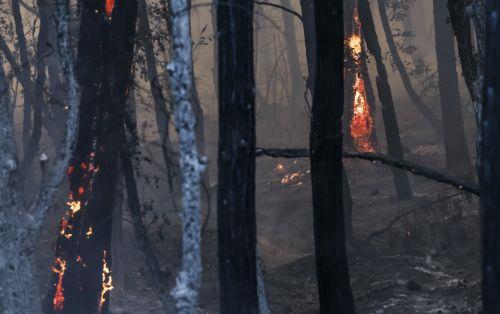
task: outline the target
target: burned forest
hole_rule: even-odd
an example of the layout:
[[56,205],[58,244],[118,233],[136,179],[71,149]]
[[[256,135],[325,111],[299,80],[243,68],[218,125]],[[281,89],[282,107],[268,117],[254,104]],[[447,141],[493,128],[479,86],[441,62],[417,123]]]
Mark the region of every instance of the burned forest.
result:
[[469,313],[500,314],[500,24],[500,0],[7,0],[0,3],[0,314],[184,314],[207,313],[238,314]]

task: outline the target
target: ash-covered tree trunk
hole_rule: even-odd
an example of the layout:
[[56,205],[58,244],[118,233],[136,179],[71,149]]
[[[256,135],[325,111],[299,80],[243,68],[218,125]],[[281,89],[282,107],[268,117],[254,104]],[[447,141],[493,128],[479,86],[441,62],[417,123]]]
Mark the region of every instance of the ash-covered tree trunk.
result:
[[[387,142],[388,154],[392,157],[403,160],[403,149],[399,132],[399,128],[394,105],[391,88],[389,84],[387,72],[386,68],[383,62],[383,58],[374,23],[372,14],[368,0],[358,0],[358,6],[360,19],[364,36],[368,49],[375,59],[378,74],[376,81],[379,97],[381,104],[381,108]],[[399,169],[392,169],[395,187],[398,197],[403,198],[409,198],[413,195],[407,174],[403,171]]]
[[342,125],[343,103],[344,33],[342,0],[322,0],[315,2],[317,60],[315,88],[312,110],[310,142],[311,160],[311,172],[313,192],[313,202],[316,268],[321,313],[354,313],[353,297],[350,285],[345,242],[345,232],[343,208],[342,173]]
[[456,67],[455,50],[455,44],[452,29],[448,22],[449,16],[446,4],[443,0],[433,0],[434,14],[435,41],[438,75],[438,81],[441,105],[442,120],[446,157],[446,163],[448,170],[457,175],[462,176],[472,175],[472,168],[463,125],[463,119]]
[[61,219],[53,271],[53,281],[54,285],[49,294],[47,312],[78,313],[104,313],[108,312],[109,294],[112,289],[111,232],[112,216],[115,198],[115,188],[118,175],[118,158],[123,139],[122,135],[124,109],[130,83],[137,11],[137,1],[116,2],[110,7],[101,2],[87,0],[82,3],[82,15],[78,52],[79,79],[82,87],[82,114],[80,118],[78,139],[74,157],[68,170],[70,189],[67,215]]
[[489,314],[500,313],[500,184],[500,144],[500,63],[498,59],[500,52],[500,32],[498,16],[500,15],[500,3],[496,1],[488,1],[487,12],[486,58],[485,63],[487,65],[485,74],[484,107],[482,127],[483,137],[481,151],[482,166],[480,172],[482,223],[482,242],[483,262],[482,269],[483,275],[482,288],[483,314]]
[[34,282],[34,263],[32,255],[35,249],[35,244],[39,236],[42,224],[56,192],[64,177],[65,170],[69,162],[75,142],[79,112],[78,85],[75,77],[68,22],[69,16],[68,4],[63,0],[59,0],[57,4],[56,16],[57,28],[57,47],[60,57],[64,78],[67,84],[67,95],[66,100],[68,107],[65,133],[52,168],[43,180],[31,203],[27,206],[23,207],[21,196],[15,185],[15,173],[19,170],[18,167],[13,136],[11,114],[8,109],[7,87],[2,66],[0,68],[0,199],[0,266],[0,312],[17,314],[34,313],[41,313],[41,304],[36,282]]
[[192,314],[197,313],[198,301],[198,290],[201,283],[201,274],[202,270],[201,255],[201,206],[200,189],[201,175],[205,167],[203,158],[198,155],[196,132],[196,118],[193,107],[194,73],[193,69],[190,27],[190,0],[169,0],[169,6],[171,17],[172,59],[167,67],[170,77],[170,87],[174,111],[174,123],[179,136],[179,149],[182,184],[183,209],[181,217],[183,230],[182,239],[182,266],[177,278],[176,285],[172,291],[178,313]]
[[217,10],[219,82],[219,143],[218,166],[218,246],[220,297],[220,313],[226,314],[233,313],[258,313],[259,309],[257,293],[256,248],[255,185],[255,87],[253,61],[253,2],[244,0],[233,0],[227,1],[217,0]]

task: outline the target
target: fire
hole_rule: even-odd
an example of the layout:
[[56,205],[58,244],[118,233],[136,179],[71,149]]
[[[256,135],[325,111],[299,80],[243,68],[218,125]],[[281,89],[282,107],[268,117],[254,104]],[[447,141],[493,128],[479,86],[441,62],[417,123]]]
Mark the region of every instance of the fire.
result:
[[274,170],[277,172],[281,172],[285,171],[285,168],[280,162],[275,168]]
[[88,231],[85,233],[88,239],[89,238],[92,236],[93,232],[93,231],[92,227],[89,227]]
[[108,18],[111,19],[115,4],[115,0],[105,0],[105,11]]
[[353,34],[348,40],[348,45],[351,51],[351,56],[356,66],[355,80],[353,86],[353,90],[354,96],[352,110],[352,117],[350,123],[350,133],[356,147],[360,152],[373,152],[376,150],[374,144],[371,140],[371,136],[374,128],[374,124],[370,110],[370,106],[367,98],[364,79],[361,73],[361,61],[363,49],[361,33],[361,24],[358,15],[357,10],[355,10],[353,20],[355,25]]
[[68,204],[66,205],[70,206],[71,215],[73,216],[75,214],[79,211],[80,211],[81,207],[81,202],[79,201],[71,201],[66,203]]
[[102,279],[102,284],[100,300],[99,307],[99,312],[102,312],[102,308],[106,301],[106,297],[109,291],[113,290],[111,271],[111,270],[108,266],[106,257],[107,253],[105,249],[103,255],[103,257],[102,262],[103,260]]
[[56,292],[53,299],[53,307],[54,311],[58,312],[62,310],[64,306],[64,302],[65,298],[64,295],[63,280],[66,269],[66,261],[59,257],[58,256],[55,261],[56,266],[53,266],[52,269],[53,272],[58,275],[58,281],[56,285]]
[[281,180],[281,183],[285,185],[290,183],[301,176],[301,173],[299,172],[293,172],[295,173],[288,174],[284,176]]

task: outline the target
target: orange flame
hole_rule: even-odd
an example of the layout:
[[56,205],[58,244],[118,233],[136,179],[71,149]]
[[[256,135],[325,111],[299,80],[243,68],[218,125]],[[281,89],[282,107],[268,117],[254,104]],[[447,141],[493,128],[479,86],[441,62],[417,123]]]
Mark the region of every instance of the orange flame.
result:
[[373,152],[376,150],[374,144],[371,140],[371,136],[374,128],[374,124],[370,110],[370,106],[367,98],[364,79],[361,73],[361,60],[363,49],[361,34],[361,24],[358,15],[357,10],[355,10],[353,20],[355,24],[354,33],[348,40],[348,44],[351,51],[351,56],[355,63],[356,67],[355,81],[353,85],[353,90],[354,96],[352,110],[352,117],[350,123],[350,132],[357,150],[363,152]]
[[105,0],[105,11],[108,18],[111,19],[115,4],[115,0]]
[[56,285],[56,292],[53,299],[53,307],[54,311],[58,312],[63,310],[64,306],[64,302],[65,298],[64,295],[63,280],[66,269],[66,261],[59,257],[55,259],[55,263],[57,265],[52,267],[52,271],[56,274],[58,274],[58,281]]
[[66,203],[68,204],[66,205],[70,206],[71,215],[73,216],[74,215],[79,211],[80,211],[81,207],[81,202],[79,201],[71,201]]
[[111,270],[108,266],[106,257],[107,253],[105,249],[103,255],[103,257],[102,262],[103,260],[102,279],[102,284],[100,300],[99,307],[99,312],[102,312],[102,308],[106,301],[106,297],[109,292],[114,289],[112,282]]

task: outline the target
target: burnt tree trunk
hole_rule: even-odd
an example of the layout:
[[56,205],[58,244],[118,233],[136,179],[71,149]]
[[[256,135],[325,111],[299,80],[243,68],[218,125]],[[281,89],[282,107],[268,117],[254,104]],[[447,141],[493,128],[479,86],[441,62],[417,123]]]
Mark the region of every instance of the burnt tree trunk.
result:
[[[374,23],[373,18],[368,0],[358,0],[358,6],[360,19],[364,36],[368,49],[375,59],[378,75],[376,79],[376,83],[381,104],[382,115],[385,129],[388,152],[393,158],[403,159],[403,149],[399,132],[399,128],[393,101],[391,88],[389,84],[386,68],[383,62],[382,52],[380,46]],[[412,192],[407,174],[403,171],[398,169],[392,169],[396,192],[399,198],[412,198]]]
[[465,133],[463,125],[463,119],[456,67],[455,50],[455,44],[452,29],[447,20],[449,16],[445,1],[440,0],[433,0],[434,12],[435,39],[437,63],[439,92],[440,96],[446,158],[447,169],[456,175],[463,176],[473,175],[472,166],[467,145]]
[[51,300],[50,308],[52,312],[73,313],[107,313],[112,279],[111,268],[111,228],[115,194],[115,188],[118,175],[118,154],[123,141],[122,137],[124,108],[131,79],[131,71],[135,34],[135,25],[137,14],[137,1],[117,2],[110,11],[105,10],[104,2],[97,3],[87,0],[82,3],[82,19],[77,62],[80,84],[82,88],[80,126],[74,158],[68,170],[70,184],[69,209],[67,217],[62,219],[57,241],[54,280],[54,288],[49,295]]
[[219,82],[219,144],[218,167],[218,246],[220,297],[220,313],[226,314],[233,313],[258,313],[259,308],[257,292],[256,251],[255,182],[255,87],[253,61],[253,2],[242,0],[233,0],[229,1],[217,1],[217,11]]
[[[306,47],[306,57],[309,75],[306,82],[306,88],[310,91],[311,95],[314,95],[316,64],[316,35],[315,26],[314,3],[306,0],[302,0],[301,4],[303,20],[304,32]],[[353,205],[350,187],[346,171],[343,169],[342,181],[344,198],[347,201],[343,203],[344,212],[346,228],[346,236],[348,240],[352,239],[352,228],[348,228],[352,225],[352,215]],[[307,97],[306,93],[304,97]]]
[[500,214],[499,210],[500,206],[500,144],[500,63],[498,59],[500,52],[500,35],[497,17],[500,13],[500,3],[496,1],[488,1],[487,10],[486,61],[487,66],[485,74],[484,107],[482,127],[482,136],[480,179],[481,191],[483,266],[482,271],[483,275],[482,288],[483,313],[488,314],[500,313]]
[[342,206],[343,201],[342,180],[342,125],[343,103],[344,33],[342,0],[329,1],[323,0],[315,2],[317,61],[314,96],[312,109],[310,143],[311,159],[311,173],[313,192],[313,203],[316,269],[321,313],[354,313],[353,297],[350,285],[345,242],[345,235],[344,216]]

